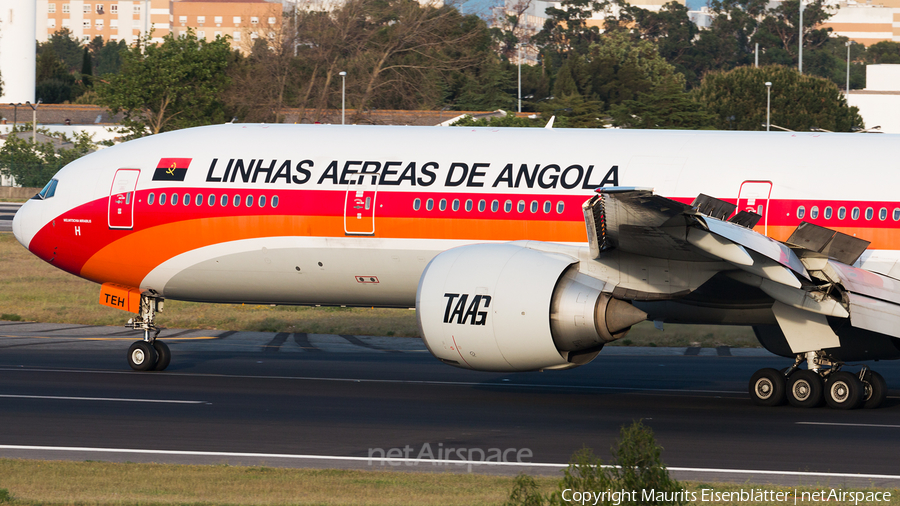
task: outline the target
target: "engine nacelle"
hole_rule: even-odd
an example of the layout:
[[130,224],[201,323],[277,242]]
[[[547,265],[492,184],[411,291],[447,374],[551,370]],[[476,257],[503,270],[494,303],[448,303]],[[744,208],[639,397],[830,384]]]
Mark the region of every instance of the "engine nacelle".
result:
[[604,282],[578,272],[577,259],[566,255],[544,252],[511,243],[461,246],[439,254],[427,266],[419,282],[416,300],[418,324],[425,343],[431,353],[446,363],[465,368],[489,371],[521,371],[571,368],[588,362],[596,356],[604,344],[624,336],[630,326],[646,318],[646,314],[629,303],[615,299],[602,292]]

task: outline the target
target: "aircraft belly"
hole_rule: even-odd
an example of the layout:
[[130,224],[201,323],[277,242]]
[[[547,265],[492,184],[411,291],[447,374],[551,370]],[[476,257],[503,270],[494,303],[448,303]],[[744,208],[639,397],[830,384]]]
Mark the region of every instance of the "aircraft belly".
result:
[[417,286],[422,272],[436,252],[409,250],[373,250],[364,252],[357,249],[297,248],[263,249],[219,255],[180,269],[169,278],[162,293],[170,299],[218,302],[273,304],[327,304],[414,307]]

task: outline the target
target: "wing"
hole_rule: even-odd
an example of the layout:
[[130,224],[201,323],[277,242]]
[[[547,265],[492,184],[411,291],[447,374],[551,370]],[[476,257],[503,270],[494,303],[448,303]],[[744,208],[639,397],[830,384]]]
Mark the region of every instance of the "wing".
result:
[[[604,188],[583,205],[591,255],[600,262],[607,256],[636,256],[669,261],[669,265],[685,266],[700,265],[736,281],[759,289],[774,300],[773,313],[795,354],[841,346],[840,340],[827,322],[827,317],[846,319],[851,326],[900,338],[900,281],[852,266],[869,244],[865,241],[805,222],[800,225],[787,242],[780,242],[752,230],[760,216],[744,212],[732,216],[735,205],[702,194],[689,205],[660,196],[645,188]],[[619,284],[616,296],[628,295],[628,282]],[[646,283],[640,289],[648,290]]]

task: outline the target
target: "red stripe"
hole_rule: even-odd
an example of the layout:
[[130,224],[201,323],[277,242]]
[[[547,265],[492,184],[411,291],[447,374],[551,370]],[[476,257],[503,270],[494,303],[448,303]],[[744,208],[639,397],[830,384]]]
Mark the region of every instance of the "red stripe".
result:
[[156,168],[172,168],[173,164],[175,165],[175,168],[188,168],[193,158],[161,158]]

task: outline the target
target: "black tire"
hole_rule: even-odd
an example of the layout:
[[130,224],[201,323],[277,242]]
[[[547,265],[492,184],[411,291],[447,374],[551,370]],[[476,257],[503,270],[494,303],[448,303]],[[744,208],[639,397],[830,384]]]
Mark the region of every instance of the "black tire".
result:
[[786,383],[784,375],[780,371],[770,368],[765,368],[757,371],[751,378],[749,384],[749,391],[751,399],[755,404],[762,406],[775,406],[783,404],[786,399]]
[[130,346],[128,353],[128,361],[131,368],[137,371],[145,371],[150,370],[156,365],[157,359],[157,353],[153,346],[146,342],[142,341],[137,341]]
[[822,403],[824,395],[823,383],[819,375],[812,371],[806,370],[797,370],[789,378],[787,382],[787,397],[788,401],[792,406],[806,408],[810,408],[818,406]]
[[886,398],[887,390],[887,384],[883,377],[877,372],[872,370],[868,370],[862,380],[864,389],[862,397],[862,407],[865,409],[874,409],[880,407]]
[[167,368],[171,360],[171,352],[168,346],[162,341],[154,340],[153,346],[157,354],[157,361],[153,369],[157,371],[162,371]]
[[851,373],[840,371],[830,375],[825,382],[825,399],[829,407],[836,409],[841,409],[846,410],[853,409],[859,406],[863,398],[864,388],[859,379]]

